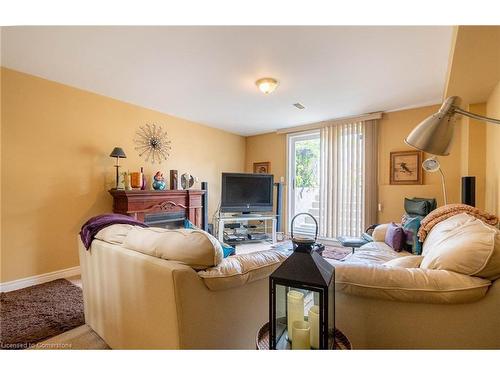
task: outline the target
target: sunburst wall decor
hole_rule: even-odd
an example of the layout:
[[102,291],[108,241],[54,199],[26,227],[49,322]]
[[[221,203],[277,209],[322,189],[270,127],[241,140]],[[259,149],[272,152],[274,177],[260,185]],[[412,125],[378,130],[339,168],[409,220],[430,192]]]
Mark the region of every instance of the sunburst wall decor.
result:
[[139,153],[139,157],[145,157],[146,162],[150,161],[154,164],[156,162],[160,163],[169,157],[171,149],[171,141],[168,140],[166,131],[163,131],[161,126],[147,124],[144,126],[140,126],[138,131],[136,131],[136,137],[133,142],[137,145],[135,148]]

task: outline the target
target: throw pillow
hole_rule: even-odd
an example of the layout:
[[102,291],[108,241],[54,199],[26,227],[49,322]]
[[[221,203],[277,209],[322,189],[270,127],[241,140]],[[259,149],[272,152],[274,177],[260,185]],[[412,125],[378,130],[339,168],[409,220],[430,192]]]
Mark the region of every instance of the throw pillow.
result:
[[[223,252],[223,257],[225,258],[232,255],[235,255],[235,248],[225,243],[221,242],[220,242]],[[189,219],[184,219],[183,225],[185,229],[200,229],[192,223]]]
[[436,200],[432,198],[420,198],[414,197],[416,198],[405,198],[404,204],[405,212],[412,216],[416,215],[425,216],[435,209],[436,209],[437,205]]
[[385,243],[395,250],[399,252],[404,250],[405,242],[405,233],[402,227],[394,223],[388,225],[385,237]]
[[421,224],[421,217],[417,216],[413,217],[407,216],[404,221],[403,228],[405,233],[406,241],[406,249],[415,255],[422,255],[422,244],[419,240],[417,234]]

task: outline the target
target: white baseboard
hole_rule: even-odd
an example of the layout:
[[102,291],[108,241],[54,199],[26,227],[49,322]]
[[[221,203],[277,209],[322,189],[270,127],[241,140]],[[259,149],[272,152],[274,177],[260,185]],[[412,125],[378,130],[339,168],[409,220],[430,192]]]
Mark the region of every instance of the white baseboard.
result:
[[0,283],[0,292],[7,292],[31,286],[55,280],[61,278],[65,278],[75,276],[80,274],[80,266],[77,266],[69,268],[60,270],[38,275],[33,276],[25,278],[2,283]]

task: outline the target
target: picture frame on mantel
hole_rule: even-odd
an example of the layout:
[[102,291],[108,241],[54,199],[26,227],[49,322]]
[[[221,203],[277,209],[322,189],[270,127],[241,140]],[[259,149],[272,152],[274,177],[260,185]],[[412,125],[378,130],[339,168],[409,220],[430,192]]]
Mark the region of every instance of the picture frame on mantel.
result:
[[408,151],[400,151],[390,152],[390,185],[423,185],[423,172],[421,167],[423,159],[423,151],[412,150]]

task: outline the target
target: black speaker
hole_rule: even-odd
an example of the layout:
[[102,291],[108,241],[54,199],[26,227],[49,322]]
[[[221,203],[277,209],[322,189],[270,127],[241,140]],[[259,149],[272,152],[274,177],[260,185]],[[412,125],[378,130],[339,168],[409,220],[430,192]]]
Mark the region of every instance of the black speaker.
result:
[[461,200],[463,204],[466,204],[471,206],[475,206],[475,180],[476,180],[475,176],[464,176],[466,177],[462,177],[461,196]]
[[204,231],[208,231],[208,225],[209,227],[208,218],[208,182],[201,182],[201,189],[205,191],[205,192],[202,197],[202,228]]
[[276,231],[280,232],[281,228],[282,219],[283,201],[283,183],[279,182],[275,184],[277,189],[275,190],[277,191],[276,196],[277,196],[276,201],[276,218],[277,216],[276,225]]

